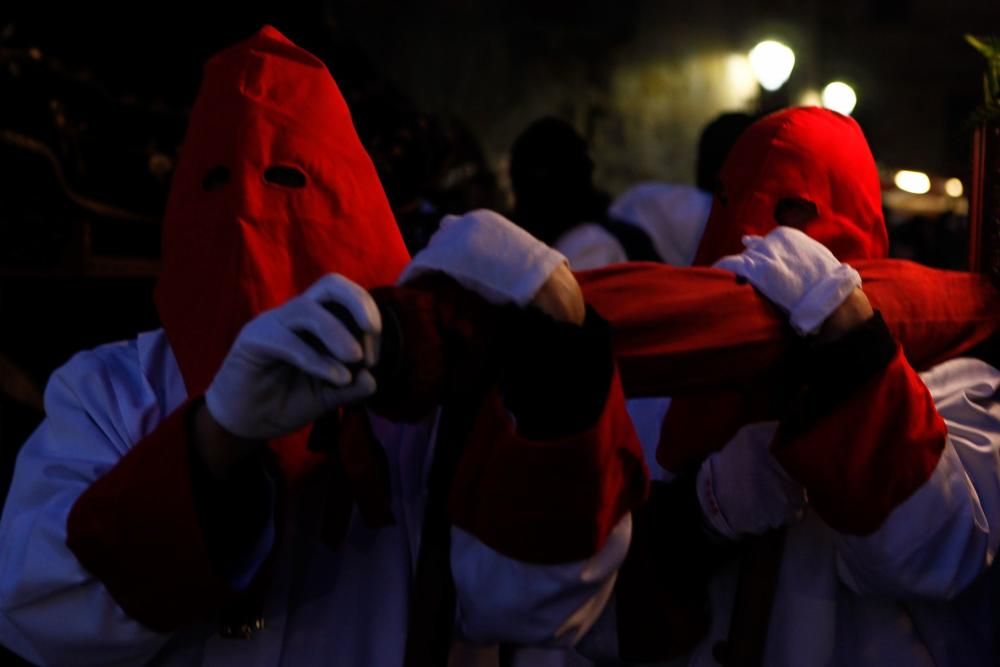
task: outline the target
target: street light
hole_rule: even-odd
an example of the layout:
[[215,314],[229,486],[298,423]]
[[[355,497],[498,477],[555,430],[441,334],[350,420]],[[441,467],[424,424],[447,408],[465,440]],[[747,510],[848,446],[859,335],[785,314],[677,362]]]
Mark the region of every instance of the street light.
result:
[[759,43],[750,51],[749,56],[750,64],[754,74],[761,86],[768,91],[776,91],[787,81],[793,69],[795,61],[794,52],[784,44],[773,40],[767,40]]
[[823,89],[821,97],[823,106],[827,108],[845,115],[850,115],[857,103],[857,97],[855,92],[852,87],[845,83],[840,81],[835,81],[830,83]]
[[925,194],[929,192],[931,185],[930,180],[927,174],[919,171],[903,170],[896,172],[894,178],[894,182],[897,188],[905,192],[913,194]]

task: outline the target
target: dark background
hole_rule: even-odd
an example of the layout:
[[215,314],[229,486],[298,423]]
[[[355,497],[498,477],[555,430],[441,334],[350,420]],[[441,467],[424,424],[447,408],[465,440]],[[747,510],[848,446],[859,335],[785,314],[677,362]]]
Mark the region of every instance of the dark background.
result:
[[[677,99],[660,109],[662,127],[693,125],[696,129],[714,114],[712,89],[722,85],[705,77],[692,85],[690,78],[714,53],[744,53],[761,38],[776,36],[795,49],[798,59],[788,88],[795,91],[840,77],[856,87],[860,101],[856,113],[881,161],[949,174],[964,170],[969,145],[960,127],[980,96],[981,58],[961,40],[963,33],[1000,32],[1000,4],[989,0],[962,0],[946,3],[930,0],[774,0],[674,2],[647,0],[563,0],[475,3],[446,0],[412,3],[353,0],[312,0],[293,3],[248,3],[230,8],[212,3],[136,3],[114,11],[41,2],[7,3],[0,13],[5,47],[34,46],[70,67],[86,71],[113,94],[181,110],[190,103],[197,89],[200,67],[207,56],[269,22],[326,60],[349,96],[376,83],[393,87],[423,111],[458,115],[481,136],[492,159],[499,161],[514,134],[537,114],[556,111],[580,121],[580,128],[593,139],[601,123],[618,125],[620,134],[642,136],[643,128],[619,127],[636,121],[643,100],[618,100],[623,79],[649,68],[664,67],[663,76],[646,81],[646,96],[683,91],[703,104],[694,112],[691,99]],[[663,165],[644,165],[643,177],[679,179],[691,170],[670,163],[690,156],[691,147],[679,148],[673,156],[663,150]],[[644,141],[673,144],[675,137],[651,134]]]

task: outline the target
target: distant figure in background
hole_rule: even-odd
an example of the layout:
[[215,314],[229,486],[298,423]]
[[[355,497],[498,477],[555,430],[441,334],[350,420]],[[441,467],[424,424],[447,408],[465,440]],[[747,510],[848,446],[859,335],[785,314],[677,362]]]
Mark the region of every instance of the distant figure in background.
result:
[[699,189],[711,195],[715,192],[719,184],[719,173],[725,160],[733,146],[746,129],[756,121],[758,117],[742,112],[727,112],[719,115],[703,128],[699,141],[696,168],[696,184]]
[[627,190],[613,202],[607,213],[611,219],[638,227],[649,237],[656,252],[663,262],[677,266],[691,265],[711,208],[712,197],[717,187],[719,170],[733,145],[747,127],[754,122],[755,117],[745,113],[729,112],[718,116],[705,126],[699,140],[696,168],[696,186],[654,182],[641,183]]
[[562,252],[576,271],[627,261],[660,261],[648,236],[640,228],[609,219],[607,213],[610,197],[596,188],[592,179],[594,167],[586,141],[569,123],[554,117],[544,117],[531,124],[516,138],[511,151],[510,175],[515,196],[514,221],[535,236]]

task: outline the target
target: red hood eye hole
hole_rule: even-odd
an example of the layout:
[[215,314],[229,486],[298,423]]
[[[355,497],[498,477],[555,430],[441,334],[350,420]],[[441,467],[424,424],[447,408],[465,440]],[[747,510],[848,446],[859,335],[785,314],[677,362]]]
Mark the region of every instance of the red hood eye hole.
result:
[[799,228],[819,216],[816,204],[808,200],[796,197],[788,197],[778,201],[775,207],[774,214],[775,221],[780,225]]
[[275,165],[267,168],[264,173],[264,179],[266,183],[283,187],[296,188],[301,188],[306,186],[306,176],[300,169],[285,165]]
[[207,192],[218,190],[228,182],[230,177],[230,172],[228,168],[222,165],[218,165],[211,168],[206,172],[201,184],[203,189]]

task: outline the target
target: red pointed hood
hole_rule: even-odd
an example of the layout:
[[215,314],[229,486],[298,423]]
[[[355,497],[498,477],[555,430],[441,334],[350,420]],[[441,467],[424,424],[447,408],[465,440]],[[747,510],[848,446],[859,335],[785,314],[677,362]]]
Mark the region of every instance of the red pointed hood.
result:
[[715,196],[710,216],[695,259],[695,265],[710,265],[723,256],[743,251],[741,237],[745,234],[763,235],[777,226],[774,214],[778,201],[790,198],[806,200],[815,205],[818,215],[801,227],[804,232],[825,245],[842,261],[885,258],[889,246],[882,212],[879,179],[870,149],[858,124],[849,117],[815,106],[783,110],[764,117],[748,128],[733,147],[720,173],[721,190]]
[[327,272],[338,272],[368,288],[393,282],[409,259],[375,170],[354,129],[347,106],[324,64],[268,25],[251,38],[214,56],[206,65],[201,90],[193,108],[164,218],[163,269],[154,298],[190,395],[201,393],[210,382],[241,327],[258,313],[286,302]]

